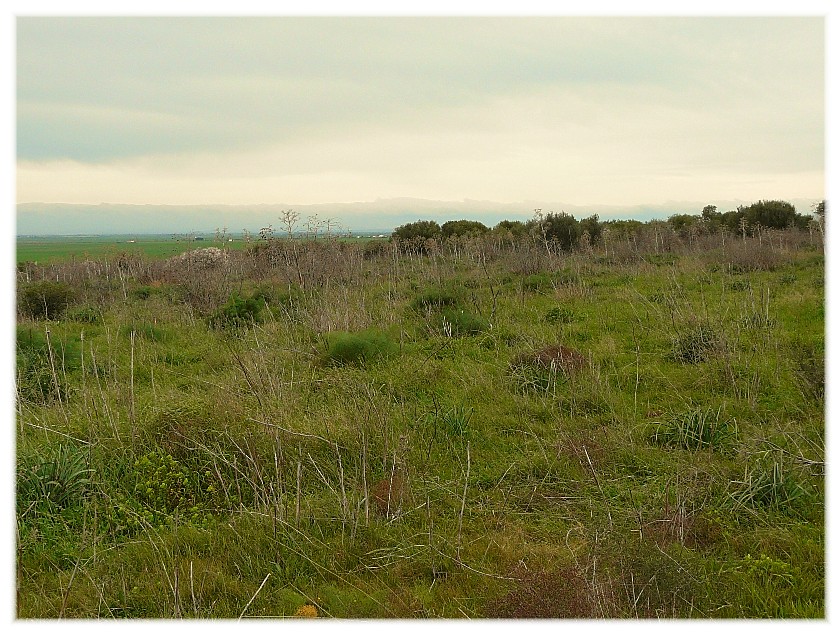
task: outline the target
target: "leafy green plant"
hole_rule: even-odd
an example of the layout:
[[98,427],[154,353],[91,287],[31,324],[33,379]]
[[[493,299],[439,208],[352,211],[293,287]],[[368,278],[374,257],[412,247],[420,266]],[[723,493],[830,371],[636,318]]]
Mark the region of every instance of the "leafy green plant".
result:
[[375,329],[368,330],[354,333],[346,332],[331,333],[328,338],[327,347],[323,360],[326,364],[335,365],[354,363],[366,363],[381,357],[391,356],[397,352],[398,346],[386,333]]
[[70,303],[74,295],[73,289],[67,284],[63,282],[46,280],[26,285],[20,292],[20,308],[23,313],[35,319],[58,319]]
[[650,438],[655,444],[686,449],[694,451],[706,448],[713,450],[727,450],[733,441],[737,439],[738,431],[737,423],[734,419],[723,416],[722,408],[696,408],[690,411],[674,415],[665,421],[656,423]]
[[163,526],[177,518],[179,522],[200,526],[207,525],[212,519],[212,507],[218,493],[212,482],[211,471],[188,467],[168,453],[152,451],[139,457],[134,463],[129,478],[130,494],[120,491],[116,492],[106,519],[116,533],[132,534],[144,525]]

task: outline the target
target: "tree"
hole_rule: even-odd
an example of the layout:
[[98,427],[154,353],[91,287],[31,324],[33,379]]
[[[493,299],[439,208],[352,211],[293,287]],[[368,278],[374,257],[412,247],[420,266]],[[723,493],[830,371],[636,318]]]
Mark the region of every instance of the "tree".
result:
[[827,201],[823,200],[815,206],[815,211],[816,215],[823,221],[825,220],[825,214],[826,202]]
[[521,221],[502,220],[491,230],[495,233],[500,233],[509,232],[514,237],[518,238],[526,234],[527,230],[525,223]]
[[674,214],[668,218],[667,222],[680,237],[685,238],[688,236],[690,228],[692,227],[697,220],[696,216],[689,214]]
[[429,220],[419,220],[415,222],[402,225],[396,228],[392,234],[392,239],[398,240],[435,239],[441,235],[441,228],[437,222]]
[[589,233],[590,244],[595,245],[600,242],[602,233],[603,225],[599,220],[599,216],[597,214],[593,214],[592,216],[582,219],[579,223],[581,235],[585,232]]
[[539,217],[534,221],[544,239],[548,242],[556,242],[564,251],[570,251],[577,245],[582,232],[579,222],[571,215],[564,212],[555,213],[551,212],[543,217]]
[[783,229],[796,224],[797,217],[797,213],[794,206],[790,203],[785,201],[775,200],[767,201],[761,200],[746,207],[739,207],[737,210],[742,212],[747,225],[751,227],[757,225],[767,228]]
[[708,233],[714,234],[718,232],[722,224],[722,220],[723,214],[717,211],[717,207],[713,205],[706,205],[701,212],[701,218]]
[[482,234],[488,232],[489,228],[479,221],[473,221],[464,219],[455,221],[446,221],[441,227],[441,232],[444,238],[452,236],[463,236],[471,233]]

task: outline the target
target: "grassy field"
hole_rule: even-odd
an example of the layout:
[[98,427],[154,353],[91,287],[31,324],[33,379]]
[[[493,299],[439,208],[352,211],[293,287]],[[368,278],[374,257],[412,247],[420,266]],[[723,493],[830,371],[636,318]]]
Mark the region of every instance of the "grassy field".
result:
[[147,256],[151,258],[164,258],[179,254],[188,250],[213,246],[231,249],[242,248],[244,244],[242,239],[224,243],[212,240],[198,241],[179,240],[171,237],[153,236],[100,236],[80,237],[72,236],[68,237],[17,238],[17,262],[53,263],[75,259],[79,260],[94,259],[118,255],[122,253]]
[[[18,237],[16,242],[17,246],[17,262],[58,263],[75,259],[80,261],[115,257],[121,254],[141,255],[156,259],[171,257],[190,250],[211,247],[223,248],[227,250],[237,250],[245,248],[248,243],[239,236],[232,237],[231,241],[208,238],[199,241],[160,236],[57,236],[53,237]],[[362,241],[379,240],[373,237],[365,236],[359,238],[342,238],[341,241]]]
[[824,452],[824,257],[807,233],[788,229],[754,238],[636,239],[569,253],[532,239],[460,238],[405,252],[392,243],[276,242],[229,253],[225,260],[171,262],[142,253],[19,267],[17,342],[17,616],[23,618],[447,617],[684,618],[823,618],[825,613]]

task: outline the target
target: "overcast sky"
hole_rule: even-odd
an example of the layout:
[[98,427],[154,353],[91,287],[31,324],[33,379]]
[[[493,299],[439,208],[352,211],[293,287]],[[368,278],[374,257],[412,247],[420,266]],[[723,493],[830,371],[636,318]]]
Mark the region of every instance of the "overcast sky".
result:
[[17,19],[17,202],[188,204],[327,203],[410,197],[441,200],[564,201],[572,205],[632,205],[680,200],[824,198],[824,19],[819,17],[449,18],[65,18],[23,17]]

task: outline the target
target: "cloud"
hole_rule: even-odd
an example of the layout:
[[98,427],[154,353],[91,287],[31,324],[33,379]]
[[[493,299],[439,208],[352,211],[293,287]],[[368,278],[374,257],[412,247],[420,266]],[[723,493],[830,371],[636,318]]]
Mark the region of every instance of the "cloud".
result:
[[212,195],[214,202],[289,199],[292,194],[303,202],[368,199],[382,196],[520,199],[535,197],[582,200],[596,196],[640,196],[646,191],[641,179],[673,190],[703,178],[705,183],[740,183],[795,174],[817,174],[823,169],[823,20],[814,18],[18,18],[18,120],[19,200],[69,200],[143,202],[127,196],[166,195],[181,203]]

